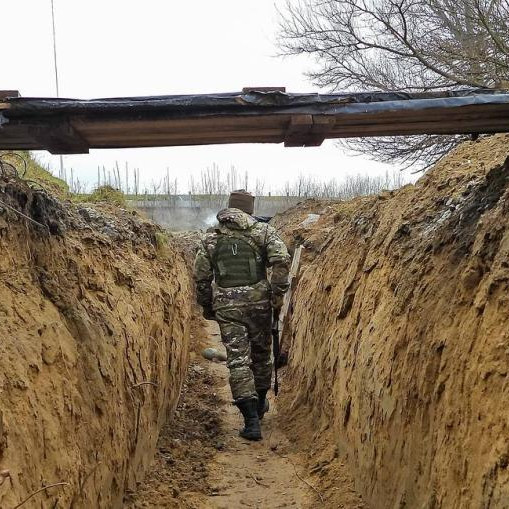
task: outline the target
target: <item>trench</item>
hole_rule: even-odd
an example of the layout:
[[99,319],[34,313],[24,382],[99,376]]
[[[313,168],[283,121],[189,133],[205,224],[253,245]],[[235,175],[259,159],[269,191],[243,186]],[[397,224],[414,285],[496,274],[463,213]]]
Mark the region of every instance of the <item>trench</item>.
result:
[[509,342],[509,190],[508,135],[501,135],[462,145],[412,186],[346,202],[308,201],[278,216],[272,221],[292,251],[303,245],[302,264],[293,293],[283,345],[290,361],[281,373],[281,396],[270,395],[271,409],[263,421],[263,441],[247,443],[237,437],[242,418],[231,404],[225,364],[206,360],[200,355],[204,347],[222,348],[215,323],[203,321],[195,307],[189,263],[193,254],[192,242],[170,235],[133,213],[86,205],[68,206],[19,184],[0,180],[1,201],[39,223],[39,227],[5,206],[0,208],[0,392],[0,507],[67,508],[227,508],[234,507],[491,509],[509,508],[509,450],[507,413]]
[[[243,444],[235,434],[241,420],[229,405],[225,368],[195,358],[190,369],[212,375],[209,392],[219,398],[218,435],[200,442],[200,449],[213,442],[216,448],[205,462],[200,483],[187,491],[177,487],[177,507],[230,507],[430,508],[509,508],[509,447],[504,399],[508,394],[507,369],[509,246],[507,223],[509,191],[508,137],[504,135],[466,144],[448,156],[414,186],[342,203],[307,202],[275,218],[274,223],[291,248],[304,245],[303,266],[291,305],[289,327],[283,340],[290,361],[283,374],[283,390],[273,406],[277,410],[264,422],[265,440],[258,445]],[[137,498],[134,507],[144,507]]]
[[[262,421],[263,440],[254,444],[238,438],[238,430],[241,426],[241,419],[237,409],[232,405],[227,370],[224,362],[212,362],[201,358],[200,349],[209,347],[222,351],[218,326],[212,321],[196,328],[196,353],[192,357],[183,394],[175,415],[162,430],[154,463],[143,482],[126,499],[126,507],[133,509],[146,507],[205,508],[225,509],[239,507],[266,508],[284,508],[323,507],[325,496],[318,487],[319,472],[336,461],[334,457],[313,464],[309,472],[309,460],[298,437],[289,434],[279,414],[280,406],[273,394],[269,397],[271,408]],[[337,497],[341,496],[347,507],[359,509],[365,507],[355,492],[345,467],[342,475],[332,488]]]

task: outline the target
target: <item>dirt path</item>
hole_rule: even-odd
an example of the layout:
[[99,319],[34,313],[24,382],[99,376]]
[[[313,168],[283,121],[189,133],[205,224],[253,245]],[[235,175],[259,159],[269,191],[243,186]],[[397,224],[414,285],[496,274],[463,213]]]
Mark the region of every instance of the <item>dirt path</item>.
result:
[[[224,450],[215,456],[209,470],[210,482],[213,488],[213,497],[209,497],[207,501],[211,507],[223,509],[239,507],[268,508],[303,508],[306,498],[306,492],[296,474],[295,468],[299,468],[297,458],[291,458],[290,445],[284,434],[279,429],[277,423],[277,407],[274,403],[273,394],[269,396],[271,408],[262,421],[263,440],[259,442],[248,442],[239,438],[238,431],[242,424],[242,419],[236,407],[231,404],[231,394],[229,386],[227,369],[224,363],[211,363],[209,368],[217,378],[217,393],[224,406],[222,418],[225,440]],[[210,325],[209,334],[211,346],[221,348],[218,329]]]
[[[242,423],[242,419],[237,409],[231,403],[231,395],[228,383],[228,372],[224,363],[217,363],[205,360],[197,353],[204,347],[223,349],[216,324],[208,321],[206,329],[202,328],[195,331],[199,346],[193,354],[183,394],[175,416],[164,428],[159,439],[158,448],[152,468],[136,491],[126,496],[125,507],[133,509],[144,508],[233,509],[238,508],[258,508],[262,509],[327,507],[356,508],[361,506],[351,503],[335,502],[328,496],[321,500],[322,494],[315,489],[316,475],[313,481],[305,474],[306,455],[291,444],[281,429],[273,394],[269,396],[271,409],[262,422],[263,440],[255,443],[245,441],[237,435]],[[354,500],[349,496],[348,501]]]

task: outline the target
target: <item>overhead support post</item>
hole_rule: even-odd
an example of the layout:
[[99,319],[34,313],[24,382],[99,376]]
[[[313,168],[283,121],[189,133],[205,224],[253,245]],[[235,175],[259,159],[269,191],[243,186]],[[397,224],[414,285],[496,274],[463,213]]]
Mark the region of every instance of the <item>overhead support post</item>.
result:
[[335,123],[335,118],[327,115],[294,115],[291,119],[290,123],[287,129],[284,144],[285,147],[301,147],[320,146],[333,128]]
[[51,127],[43,126],[31,126],[29,130],[33,139],[43,144],[51,154],[89,154],[89,145],[73,127],[68,121],[55,121]]

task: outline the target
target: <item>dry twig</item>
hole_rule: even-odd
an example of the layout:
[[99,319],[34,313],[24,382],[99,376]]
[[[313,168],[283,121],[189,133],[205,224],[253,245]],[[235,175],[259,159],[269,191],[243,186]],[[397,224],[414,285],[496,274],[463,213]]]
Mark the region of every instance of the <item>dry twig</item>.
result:
[[299,474],[296,467],[292,461],[288,458],[294,469],[295,475],[316,493],[322,503],[325,503],[322,493],[315,487],[305,479]]
[[154,382],[150,381],[145,381],[136,384],[132,386],[131,385],[131,389],[146,385],[151,385],[155,387],[158,387],[158,384]]
[[250,472],[250,476],[255,482],[257,484],[264,487],[269,488],[269,486],[268,485],[261,482],[252,474]]
[[67,482],[60,482],[58,483],[52,484],[41,488],[31,494],[21,502],[14,507],[13,509],[17,509],[22,506],[35,495],[50,488],[60,486],[68,486],[71,484]]
[[288,460],[288,461],[292,466],[294,470],[296,477],[314,491],[319,498],[322,504],[326,503],[325,502],[324,498],[321,492],[314,486],[305,479],[299,474],[295,465],[293,461],[287,456],[283,456],[276,451],[273,451],[281,457]]

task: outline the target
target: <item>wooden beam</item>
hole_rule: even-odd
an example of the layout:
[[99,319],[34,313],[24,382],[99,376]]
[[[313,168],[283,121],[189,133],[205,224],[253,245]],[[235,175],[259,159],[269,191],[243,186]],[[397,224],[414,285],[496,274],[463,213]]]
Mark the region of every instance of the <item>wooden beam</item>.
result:
[[[424,99],[416,99],[416,109],[412,109],[411,103],[401,100],[389,101],[389,104],[355,103],[342,104],[338,101],[298,97],[292,105],[292,95],[282,97],[280,105],[278,93],[283,87],[246,87],[243,93],[267,92],[268,100],[243,101],[239,93],[228,100],[228,93],[210,108],[200,99],[194,104],[167,101],[161,106],[160,101],[144,99],[139,103],[126,97],[125,105],[118,99],[108,106],[80,101],[55,100],[7,99],[18,94],[14,91],[0,91],[0,148],[18,148],[45,149],[55,153],[86,153],[91,148],[108,147],[167,146],[230,143],[283,143],[287,146],[318,146],[327,138],[424,134],[487,133],[509,131],[509,99],[502,97],[498,100],[491,98],[486,102],[475,99],[449,101],[449,97],[423,104]],[[227,107],[221,109],[223,99]]]
[[245,87],[242,89],[242,93],[245,94],[253,92],[260,92],[265,93],[276,92],[280,92],[285,93],[286,91],[286,87]]
[[178,139],[171,139],[163,141],[145,140],[137,141],[135,146],[132,142],[127,141],[113,142],[106,142],[102,141],[96,143],[90,144],[90,148],[94,149],[105,148],[130,148],[134,146],[139,147],[177,146],[210,145],[222,144],[249,143],[283,143],[283,137],[270,137],[266,136],[262,137],[251,136],[249,137],[241,137],[225,139],[204,139],[197,137],[193,139],[182,140]]
[[288,128],[287,133],[288,133],[284,143],[285,147],[291,147],[320,146],[333,128],[336,121],[335,117],[331,115],[306,115],[306,117],[311,117],[310,121],[307,125],[303,126],[299,129],[292,128],[292,125]]
[[0,90],[0,100],[3,100],[9,98],[13,98],[20,97],[20,95],[19,91],[13,90]]
[[290,332],[289,327],[292,311],[291,306],[292,296],[296,288],[299,278],[301,254],[304,247],[301,245],[295,248],[295,249],[289,274],[289,288],[284,297],[283,304],[280,314],[280,321],[279,325],[280,337],[280,361],[281,365],[285,365],[287,362],[291,345],[291,330]]
[[284,143],[285,147],[289,147],[302,146],[302,140],[310,133],[313,123],[313,115],[293,115],[290,120],[290,122],[286,130],[286,134]]
[[82,137],[71,125],[68,121],[61,121],[54,122],[48,126],[31,126],[29,129],[30,134],[33,139],[42,144],[42,146],[52,154],[84,154],[89,153],[89,142]]

